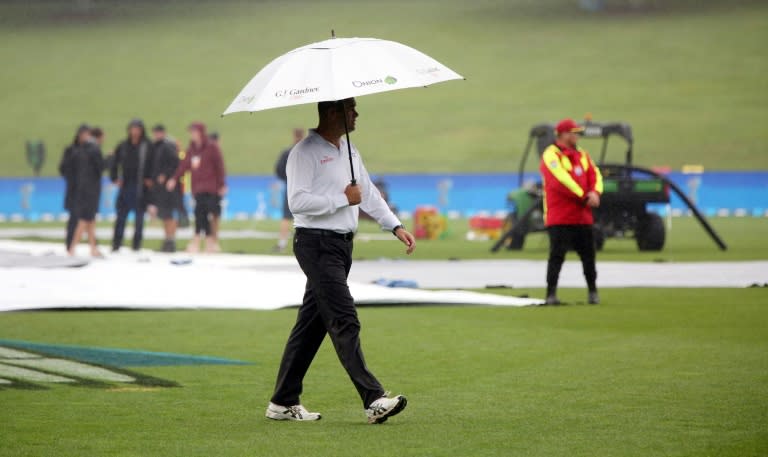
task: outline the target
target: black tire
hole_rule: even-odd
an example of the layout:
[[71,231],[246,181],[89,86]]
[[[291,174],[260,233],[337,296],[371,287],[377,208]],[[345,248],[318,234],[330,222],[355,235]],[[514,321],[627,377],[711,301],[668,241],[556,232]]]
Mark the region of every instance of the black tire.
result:
[[603,232],[599,226],[593,225],[593,234],[595,247],[596,251],[602,251],[605,243],[605,236]]
[[658,214],[652,213],[647,213],[639,220],[635,233],[638,249],[641,251],[661,251],[665,243],[665,229],[663,219]]

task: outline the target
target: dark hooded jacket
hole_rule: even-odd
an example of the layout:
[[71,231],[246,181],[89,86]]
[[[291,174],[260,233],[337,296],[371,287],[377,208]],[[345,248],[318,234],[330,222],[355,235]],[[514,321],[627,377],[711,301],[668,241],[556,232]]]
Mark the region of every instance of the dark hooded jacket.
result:
[[74,152],[74,148],[78,146],[74,143],[66,147],[63,153],[62,158],[59,164],[59,173],[64,178],[65,184],[64,209],[71,213],[74,209],[73,200],[73,195],[72,190],[74,179],[72,175],[71,158]]
[[77,139],[66,149],[59,168],[60,173],[64,176],[67,183],[67,193],[65,197],[65,206],[68,211],[94,213],[98,211],[100,200],[102,175],[104,168],[104,162],[101,150],[96,143],[88,141],[78,144]]
[[186,171],[191,171],[191,186],[193,195],[204,193],[217,194],[226,185],[225,178],[226,174],[222,154],[217,144],[209,139],[206,133],[205,125],[201,123],[195,123],[192,127],[200,130],[203,141],[200,145],[190,142],[184,158],[180,163],[173,177],[177,181]]
[[176,144],[168,138],[153,142],[152,177],[153,181],[159,184],[158,177],[162,175],[167,179],[172,177],[178,167],[180,160]]
[[68,212],[72,212],[75,208],[74,201],[73,187],[75,182],[75,178],[74,174],[76,170],[72,158],[77,149],[81,147],[78,141],[78,139],[82,131],[89,128],[85,123],[79,127],[71,144],[66,147],[62,155],[59,165],[59,172],[65,181],[65,186],[64,207]]
[[113,182],[120,180],[122,181],[121,193],[135,189],[139,198],[146,190],[143,180],[151,178],[153,149],[152,144],[146,135],[144,125],[139,121],[132,121],[130,125],[137,125],[141,127],[142,133],[140,140],[136,145],[131,142],[129,137],[117,145],[110,168],[110,177]]

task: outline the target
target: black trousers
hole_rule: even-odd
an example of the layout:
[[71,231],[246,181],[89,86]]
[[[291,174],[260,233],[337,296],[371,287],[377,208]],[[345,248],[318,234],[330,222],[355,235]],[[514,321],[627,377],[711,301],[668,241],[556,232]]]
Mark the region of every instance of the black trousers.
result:
[[65,240],[66,244],[66,248],[69,249],[72,243],[75,231],[78,224],[78,219],[77,214],[75,214],[73,210],[70,210],[66,226],[66,236]]
[[593,229],[591,225],[558,225],[548,227],[550,242],[550,249],[547,270],[547,291],[549,296],[556,291],[560,273],[567,252],[571,249],[575,250],[581,259],[584,274],[589,290],[593,292],[597,290],[596,284],[597,276],[595,259],[596,252]]
[[381,385],[368,369],[364,359],[359,336],[361,326],[357,314],[354,302],[347,284],[347,279],[351,266],[352,241],[326,236],[305,233],[298,229],[294,238],[294,253],[307,278],[305,293],[296,321],[285,348],[277,378],[275,391],[271,401],[276,404],[286,406],[299,404],[303,386],[303,379],[326,334],[329,334],[338,357],[360,395],[365,408],[385,393]]
[[130,212],[135,212],[134,234],[132,242],[132,250],[139,250],[142,245],[145,207],[137,191],[123,189],[118,196],[116,208],[117,212],[112,243],[112,249],[117,250],[122,246],[127,218]]
[[210,220],[211,215],[219,216],[221,213],[221,197],[215,194],[209,193],[200,193],[195,195],[195,233],[199,234],[203,233],[207,236],[212,235],[212,230]]

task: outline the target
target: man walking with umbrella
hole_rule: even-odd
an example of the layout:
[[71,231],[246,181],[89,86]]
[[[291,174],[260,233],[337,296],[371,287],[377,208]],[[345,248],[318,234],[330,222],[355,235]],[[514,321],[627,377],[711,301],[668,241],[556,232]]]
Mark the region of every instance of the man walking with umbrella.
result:
[[289,156],[287,167],[287,188],[289,207],[294,216],[294,253],[307,278],[305,295],[296,323],[287,343],[278,375],[275,391],[266,413],[267,417],[280,420],[318,420],[321,414],[308,412],[299,401],[303,379],[326,333],[330,336],[340,360],[360,394],[369,423],[381,423],[403,410],[406,404],[404,396],[389,397],[365,365],[359,340],[360,324],[347,282],[351,264],[352,242],[361,209],[406,245],[408,255],[415,249],[415,239],[401,224],[371,181],[359,154],[349,141],[349,132],[353,131],[358,114],[354,97],[395,90],[427,86],[463,77],[422,52],[397,42],[372,38],[336,38],[332,30],[332,38],[297,48],[276,58],[257,73],[239,93],[223,114],[251,112],[309,103],[318,103],[319,126],[293,148]]
[[[340,361],[350,377],[361,398],[369,423],[381,423],[405,409],[407,399],[401,395],[389,397],[379,382],[366,366],[359,338],[360,326],[353,298],[346,281],[350,270],[354,234],[357,228],[360,207],[372,216],[385,230],[389,230],[405,245],[408,255],[415,250],[415,239],[402,225],[372,183],[359,154],[344,138],[345,131],[353,131],[358,116],[355,100],[351,98],[337,102],[322,102],[318,103],[319,125],[291,151],[287,165],[288,200],[295,224],[294,253],[307,279],[303,303],[299,310],[297,321],[288,339],[280,367],[275,390],[266,412],[269,419],[305,421],[321,419],[320,413],[310,412],[300,403],[303,379],[326,334],[329,334]],[[350,150],[352,165],[357,183],[350,183],[350,163],[346,155]]]

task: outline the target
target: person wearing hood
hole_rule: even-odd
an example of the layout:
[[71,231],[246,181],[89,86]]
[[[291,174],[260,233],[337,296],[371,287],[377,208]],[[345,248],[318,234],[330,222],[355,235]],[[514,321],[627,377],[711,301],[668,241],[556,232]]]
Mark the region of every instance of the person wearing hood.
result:
[[66,226],[65,245],[66,249],[69,250],[78,221],[76,214],[74,212],[73,193],[72,188],[74,183],[74,179],[72,175],[71,164],[71,157],[75,149],[80,146],[80,138],[88,128],[87,124],[81,124],[77,131],[74,139],[72,143],[66,147],[62,155],[59,165],[59,172],[65,182],[64,207],[68,214]]
[[60,165],[60,173],[67,178],[67,205],[70,212],[70,218],[77,221],[74,231],[68,245],[68,251],[70,255],[74,255],[76,246],[84,233],[88,233],[88,239],[92,257],[103,257],[97,248],[95,229],[95,216],[99,207],[101,188],[101,178],[104,167],[104,162],[101,151],[96,142],[92,140],[90,127],[84,124],[78,128],[72,145],[68,148]]
[[216,142],[212,141],[207,135],[205,125],[200,122],[193,122],[188,129],[191,139],[184,158],[180,163],[171,179],[167,180],[166,186],[169,191],[175,190],[178,179],[190,170],[191,175],[191,189],[195,199],[195,234],[186,249],[190,252],[198,252],[200,247],[200,238],[202,233],[206,236],[206,252],[217,252],[219,248],[211,222],[221,214],[221,200],[227,191],[225,179],[226,173],[222,154]]
[[152,145],[146,134],[144,123],[139,119],[132,119],[127,128],[127,138],[116,147],[113,160],[110,167],[110,178],[119,188],[116,204],[117,216],[115,223],[112,244],[112,251],[117,253],[122,245],[126,221],[130,212],[135,212],[135,224],[132,249],[137,252],[141,247],[142,240],[147,191],[151,185]]

